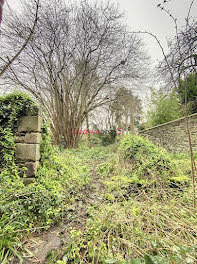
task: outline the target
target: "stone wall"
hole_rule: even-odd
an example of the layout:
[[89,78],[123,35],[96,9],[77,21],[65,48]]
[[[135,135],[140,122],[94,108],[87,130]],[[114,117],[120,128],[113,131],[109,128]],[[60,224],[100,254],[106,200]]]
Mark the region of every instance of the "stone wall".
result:
[[[145,130],[139,132],[139,135],[143,136],[147,136],[154,144],[159,145],[165,148],[169,151],[174,152],[185,152],[189,151],[188,140],[185,126],[185,122],[184,117],[180,119],[176,120]],[[189,121],[189,127],[190,125],[192,143],[194,151],[197,151],[197,114],[193,114],[188,117]]]
[[15,134],[16,150],[15,155],[16,161],[20,168],[24,167],[28,170],[25,171],[21,169],[21,174],[26,174],[25,182],[33,182],[39,165],[40,155],[41,130],[42,120],[39,109],[35,108],[30,112],[25,113],[25,115],[20,117],[19,120],[16,130]]

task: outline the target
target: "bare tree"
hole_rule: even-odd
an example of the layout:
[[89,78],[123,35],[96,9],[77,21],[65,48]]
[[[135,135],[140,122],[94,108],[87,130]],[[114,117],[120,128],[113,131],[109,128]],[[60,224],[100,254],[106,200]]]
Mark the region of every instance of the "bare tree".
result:
[[[39,1],[40,0],[36,0],[38,1],[35,1],[36,11],[35,9],[35,14],[33,22],[33,26],[30,28],[29,29],[29,35],[27,35],[26,39],[25,39],[23,44],[21,44],[21,48],[20,46],[16,52],[15,50],[15,54],[10,57],[7,53],[7,48],[6,51],[6,55],[2,56],[0,57],[0,62],[2,62],[2,64],[0,64],[0,77],[2,77],[2,76],[11,65],[18,57],[26,47],[32,36],[36,26],[38,17]],[[3,8],[4,0],[0,0],[0,24],[1,26]],[[1,41],[3,42],[3,40],[2,36],[4,36],[4,34],[3,32],[0,36],[1,36]],[[15,44],[17,45],[17,41]],[[10,35],[9,37],[11,37]]]
[[[180,77],[182,77],[183,73],[187,75],[192,74],[197,75],[197,21],[193,20],[190,24],[188,20],[186,27],[179,30],[177,29],[176,37],[168,41],[169,53],[165,56],[168,61],[168,66],[165,60],[161,61],[158,66],[158,71],[165,80],[168,85],[172,87],[175,85],[172,79],[169,70],[169,66],[173,75],[173,77],[177,84],[179,81]],[[176,24],[176,19],[175,22]]]
[[[139,80],[144,77],[146,65],[147,57],[143,51],[143,45],[140,39],[134,34],[128,34],[126,26],[123,20],[124,16],[113,3],[96,3],[91,4],[87,1],[82,1],[78,4],[67,4],[63,1],[52,0],[41,2],[40,15],[36,30],[33,35],[29,44],[6,74],[5,79],[5,83],[17,85],[29,92],[45,107],[49,116],[54,137],[56,143],[60,145],[62,138],[65,143],[66,147],[75,147],[78,143],[78,135],[73,131],[79,129],[88,116],[94,109],[107,103],[114,98],[114,95],[121,82],[135,80]],[[27,31],[26,20],[32,17],[32,5],[26,4],[24,17],[16,21],[13,17],[9,22],[8,28],[14,37],[10,45],[15,42],[15,38],[26,39]]]
[[3,11],[4,0],[0,0],[0,25],[2,21]]

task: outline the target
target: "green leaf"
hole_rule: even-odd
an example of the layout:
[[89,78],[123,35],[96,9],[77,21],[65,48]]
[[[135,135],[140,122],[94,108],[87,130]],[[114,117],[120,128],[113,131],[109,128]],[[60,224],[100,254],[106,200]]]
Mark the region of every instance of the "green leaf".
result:
[[113,259],[108,259],[104,261],[106,262],[104,263],[110,264],[117,263],[117,260]]
[[142,260],[139,258],[135,258],[137,259],[132,259],[131,262],[131,264],[142,264]]
[[145,264],[155,264],[152,260],[150,256],[146,255],[144,258],[145,260]]

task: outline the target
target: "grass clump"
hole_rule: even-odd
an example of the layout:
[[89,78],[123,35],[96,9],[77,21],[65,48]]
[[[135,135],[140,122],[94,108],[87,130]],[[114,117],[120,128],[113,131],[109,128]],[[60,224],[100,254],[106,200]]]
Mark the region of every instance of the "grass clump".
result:
[[188,182],[189,180],[188,176],[184,174],[180,168],[176,166],[176,163],[172,159],[172,155],[167,152],[166,150],[151,143],[147,138],[143,138],[139,136],[126,135],[122,140],[119,147],[119,153],[120,159],[124,162],[124,166],[129,167],[128,174],[131,182],[139,185],[158,186],[158,185],[171,184],[177,185],[183,183]]
[[68,150],[68,153],[71,153],[76,156],[80,159],[84,161],[99,160],[106,159],[110,154],[111,150],[110,146],[103,147],[101,146],[95,146],[97,147],[88,148],[90,147],[85,147],[81,148],[73,149]]
[[93,206],[88,209],[89,218],[87,222],[85,232],[75,229],[71,231],[71,239],[64,252],[70,263],[97,263],[101,264],[110,263],[124,264],[135,263],[168,264],[174,263],[179,264],[186,263],[194,264],[197,257],[196,237],[197,233],[196,224],[196,210],[180,205],[178,201],[169,203],[169,205],[146,199],[145,196],[141,200],[137,199],[131,199],[123,203],[108,203],[101,205]]

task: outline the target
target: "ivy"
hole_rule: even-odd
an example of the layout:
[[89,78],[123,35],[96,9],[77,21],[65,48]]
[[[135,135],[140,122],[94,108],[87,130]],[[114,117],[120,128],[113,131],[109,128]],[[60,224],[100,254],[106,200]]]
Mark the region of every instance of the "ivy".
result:
[[14,132],[17,126],[18,121],[20,116],[25,114],[28,111],[33,111],[36,106],[35,102],[30,98],[27,94],[19,92],[15,92],[2,97],[0,97],[0,155],[0,168],[13,169],[15,166],[14,155],[15,149],[14,136]]
[[119,151],[120,156],[122,157],[125,162],[131,165],[131,170],[130,174],[131,182],[136,183],[142,185],[151,185],[149,184],[156,185],[166,183],[171,183],[178,184],[188,182],[189,178],[185,175],[181,171],[172,160],[171,155],[163,148],[157,146],[150,142],[147,138],[143,138],[139,136],[126,135],[123,139],[120,144]]

